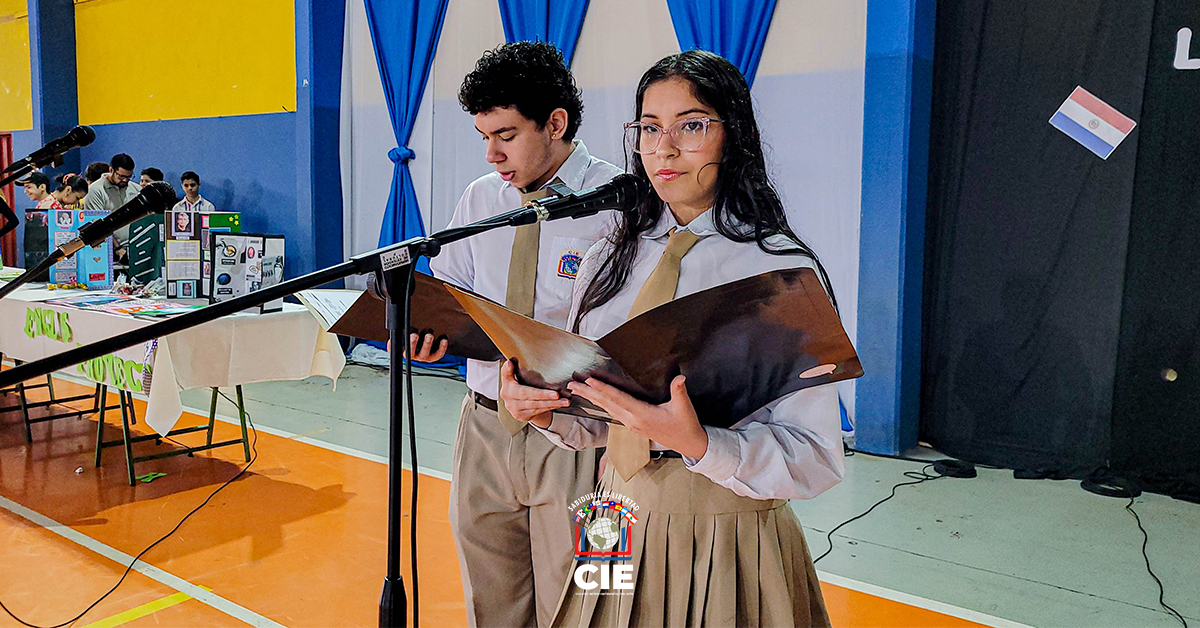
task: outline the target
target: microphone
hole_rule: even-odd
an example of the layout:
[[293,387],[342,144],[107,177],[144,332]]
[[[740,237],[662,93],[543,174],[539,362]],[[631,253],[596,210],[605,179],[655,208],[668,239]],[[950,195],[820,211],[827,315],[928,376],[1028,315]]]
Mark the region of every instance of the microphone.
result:
[[11,164],[4,172],[12,172],[26,167],[39,168],[48,164],[65,153],[73,149],[91,144],[96,137],[93,129],[88,126],[81,125],[75,127],[65,135],[59,138],[52,140],[26,157]]
[[643,200],[649,190],[649,182],[632,174],[625,173],[617,176],[607,183],[563,196],[531,201],[522,208],[509,213],[505,217],[504,223],[511,226],[530,224],[541,221],[587,217],[604,210],[625,210],[630,209]]
[[158,181],[144,186],[137,196],[105,217],[80,228],[78,237],[59,246],[58,250],[64,258],[72,255],[84,246],[96,246],[119,229],[145,216],[155,213],[161,214],[177,201],[174,188],[168,182]]

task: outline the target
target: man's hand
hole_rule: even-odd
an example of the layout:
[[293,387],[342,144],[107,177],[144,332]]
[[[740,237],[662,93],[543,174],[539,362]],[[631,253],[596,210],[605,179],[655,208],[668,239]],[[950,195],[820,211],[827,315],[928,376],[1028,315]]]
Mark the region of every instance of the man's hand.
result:
[[[445,356],[448,345],[448,339],[442,339],[438,346],[437,351],[430,353],[436,336],[432,334],[426,334],[418,352],[418,348],[417,344],[420,339],[419,334],[413,333],[410,336],[410,355],[413,361],[430,363],[439,361]],[[387,351],[391,351],[390,339],[387,344]]]
[[412,360],[418,362],[432,363],[441,360],[446,354],[448,346],[448,340],[444,338],[438,343],[436,351],[432,350],[436,337],[431,333],[425,334],[423,341],[418,333],[412,333],[409,338],[410,342],[410,355]]

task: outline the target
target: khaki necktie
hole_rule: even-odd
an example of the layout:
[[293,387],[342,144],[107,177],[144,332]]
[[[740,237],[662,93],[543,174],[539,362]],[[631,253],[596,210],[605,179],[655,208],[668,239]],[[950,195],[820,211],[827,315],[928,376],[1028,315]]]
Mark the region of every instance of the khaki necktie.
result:
[[[535,223],[516,227],[515,232],[506,290],[505,306],[509,309],[531,318],[534,313],[535,291],[540,235],[540,221]],[[497,410],[498,418],[511,435],[515,435],[525,427],[526,423],[516,419],[507,410],[497,391]],[[522,204],[550,196],[550,190],[543,188],[532,192],[521,193]]]
[[[682,257],[698,242],[700,237],[691,232],[672,229],[665,249],[658,263],[641,288],[629,313],[631,319],[644,312],[674,299],[679,280]],[[624,427],[616,424],[609,424],[607,445],[607,456],[623,479],[628,481],[650,461],[649,439],[636,434]]]

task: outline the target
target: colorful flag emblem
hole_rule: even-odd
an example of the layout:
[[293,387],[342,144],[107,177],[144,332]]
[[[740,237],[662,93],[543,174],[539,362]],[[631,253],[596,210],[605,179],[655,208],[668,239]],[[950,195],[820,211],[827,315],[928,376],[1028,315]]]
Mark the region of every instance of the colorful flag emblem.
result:
[[1099,99],[1078,85],[1070,96],[1063,103],[1049,121],[1051,125],[1063,132],[1105,160],[1136,126],[1134,121]]

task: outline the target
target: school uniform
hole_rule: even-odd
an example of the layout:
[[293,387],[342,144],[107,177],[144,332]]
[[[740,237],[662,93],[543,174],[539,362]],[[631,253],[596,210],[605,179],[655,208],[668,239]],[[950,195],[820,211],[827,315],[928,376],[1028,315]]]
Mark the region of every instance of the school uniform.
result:
[[[727,428],[705,427],[710,442],[703,458],[689,459],[642,438],[640,457],[624,455],[638,448],[638,437],[621,426],[558,413],[543,434],[558,446],[576,450],[608,445],[609,467],[602,482],[604,488],[627,497],[639,506],[637,523],[630,526],[634,593],[596,596],[568,582],[553,624],[564,626],[710,625],[717,626],[821,626],[829,624],[812,562],[799,522],[785,500],[812,498],[841,481],[844,467],[836,386],[831,384],[801,390],[774,401]],[[773,270],[814,265],[807,256],[766,254],[754,242],[738,243],[721,236],[714,227],[710,210],[682,227],[667,210],[656,226],[643,235],[627,284],[613,299],[587,313],[580,322],[580,334],[594,338],[604,335],[635,314],[671,299]],[[577,283],[571,317],[572,322],[585,289],[612,247],[601,241],[586,254]],[[665,296],[647,301],[647,293],[668,276]],[[775,236],[766,241],[772,248],[789,249],[787,237]],[[659,267],[675,265],[664,274]]]
[[[554,446],[526,424],[510,417],[498,403],[500,362],[467,361],[467,388],[455,444],[449,515],[460,559],[468,621],[471,626],[548,626],[572,565],[572,525],[567,511],[570,501],[595,489],[596,451],[570,451]],[[615,222],[609,211],[588,218],[556,221],[494,231],[446,245],[430,266],[436,277],[483,295],[542,322],[565,328],[578,266],[588,248],[610,232]],[[460,226],[513,209],[530,199],[547,195],[545,189],[524,194],[492,172],[467,186],[449,226]],[[575,141],[572,153],[551,179],[576,191],[606,183],[622,171],[590,155],[582,142]]]

